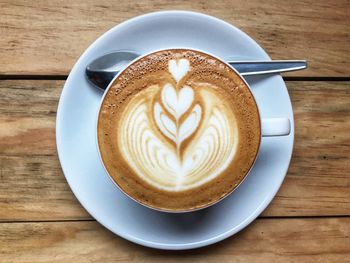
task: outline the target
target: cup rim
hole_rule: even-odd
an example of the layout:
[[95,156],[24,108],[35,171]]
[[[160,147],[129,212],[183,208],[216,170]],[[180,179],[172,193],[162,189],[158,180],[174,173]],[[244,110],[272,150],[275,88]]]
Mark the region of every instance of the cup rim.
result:
[[[104,92],[99,105],[97,115],[95,128],[96,146],[99,158],[102,165],[105,171],[109,178],[113,183],[124,195],[133,200],[139,204],[150,209],[161,212],[177,214],[195,212],[212,206],[218,203],[233,193],[245,180],[254,166],[260,149],[262,137],[261,114],[255,98],[251,90],[250,86],[241,74],[237,70],[224,60],[209,52],[201,50],[202,49],[183,47],[179,46],[177,47],[172,47],[161,49],[156,49],[141,55],[128,63],[123,69],[119,71],[115,77],[111,80]],[[133,64],[138,61],[145,57],[161,51],[167,51],[169,50],[185,50],[203,53],[212,57],[223,63],[236,73],[238,77],[242,80],[252,97],[256,109],[258,114],[259,129],[259,133],[260,133],[258,146],[252,163],[247,171],[241,179],[238,184],[229,191],[223,196],[212,202],[206,204],[202,206],[189,209],[178,209],[174,210],[161,208],[152,206],[148,204],[143,203],[132,196],[125,192],[122,188],[113,178],[109,173],[106,167],[101,154],[98,137],[98,126],[100,115],[102,105],[107,94],[109,90],[113,85],[117,78],[128,68]]]

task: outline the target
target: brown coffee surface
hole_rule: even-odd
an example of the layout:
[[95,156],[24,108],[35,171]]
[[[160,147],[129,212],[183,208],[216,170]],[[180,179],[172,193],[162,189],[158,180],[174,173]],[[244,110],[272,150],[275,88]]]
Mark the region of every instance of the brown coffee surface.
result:
[[98,119],[98,141],[101,157],[110,176],[125,193],[142,204],[165,211],[187,211],[207,206],[225,197],[237,187],[247,174],[255,159],[260,143],[260,117],[253,97],[249,89],[239,75],[227,65],[214,57],[197,51],[182,49],[173,49],[152,53],[134,62],[116,78],[104,97]]

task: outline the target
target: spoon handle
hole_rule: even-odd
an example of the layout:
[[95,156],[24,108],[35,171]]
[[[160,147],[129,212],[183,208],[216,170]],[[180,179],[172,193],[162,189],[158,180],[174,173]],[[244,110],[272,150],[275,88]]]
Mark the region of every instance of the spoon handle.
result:
[[273,61],[234,61],[228,62],[231,66],[235,68],[240,74],[244,76],[251,75],[265,74],[278,73],[290,71],[302,70],[307,68],[307,62],[304,60],[275,60]]

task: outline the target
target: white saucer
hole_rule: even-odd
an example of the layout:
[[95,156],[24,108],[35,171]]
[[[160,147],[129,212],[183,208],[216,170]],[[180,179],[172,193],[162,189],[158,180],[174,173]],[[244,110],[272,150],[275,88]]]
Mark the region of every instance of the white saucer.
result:
[[248,36],[236,28],[218,19],[198,13],[178,11],[152,13],[134,18],[115,27],[101,36],[83,54],[73,68],[65,84],[58,107],[56,128],[58,152],[63,171],[72,190],[85,209],[99,222],[114,233],[128,240],[149,247],[165,249],[187,249],[200,247],[220,241],[240,231],[256,218],[269,204],[277,192],[286,174],[290,161],[293,147],[294,131],[293,113],[289,96],[283,80],[279,75],[247,78],[257,101],[262,117],[287,117],[291,119],[292,128],[290,136],[263,138],[258,158],[250,174],[237,190],[227,198],[212,207],[200,211],[184,214],[170,214],[154,211],[138,204],[124,195],[109,179],[100,162],[96,146],[95,127],[97,113],[102,93],[90,85],[85,78],[84,72],[87,64],[94,59],[110,51],[124,49],[136,51],[141,54],[158,49],[177,47],[188,47],[206,51],[224,59],[270,59],[263,49]]

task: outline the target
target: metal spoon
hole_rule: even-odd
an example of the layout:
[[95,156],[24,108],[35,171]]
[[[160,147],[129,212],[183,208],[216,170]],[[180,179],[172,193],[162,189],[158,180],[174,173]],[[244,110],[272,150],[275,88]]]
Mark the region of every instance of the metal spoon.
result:
[[[97,87],[105,90],[114,77],[133,60],[140,56],[140,55],[135,52],[129,51],[116,51],[104,55],[92,61],[86,68],[86,75],[89,81]],[[266,74],[276,73],[306,69],[308,63],[304,60],[275,60],[273,61],[232,61],[226,62],[237,70],[243,76],[249,75]]]

